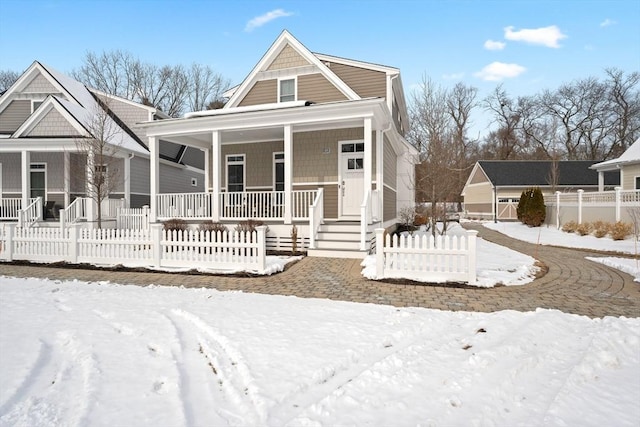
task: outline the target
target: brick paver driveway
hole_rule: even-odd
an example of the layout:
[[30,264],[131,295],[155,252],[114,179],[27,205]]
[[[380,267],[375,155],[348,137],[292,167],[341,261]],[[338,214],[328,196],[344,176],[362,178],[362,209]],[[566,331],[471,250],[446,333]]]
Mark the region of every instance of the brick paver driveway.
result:
[[585,260],[585,256],[600,255],[587,251],[533,245],[513,239],[475,224],[466,227],[478,229],[481,237],[537,258],[549,268],[547,274],[532,283],[522,286],[487,288],[477,288],[434,285],[386,283],[367,280],[360,275],[359,261],[347,259],[307,258],[291,266],[283,273],[265,277],[234,277],[121,271],[107,272],[98,270],[66,269],[43,266],[0,264],[0,275],[23,277],[47,277],[53,279],[74,279],[90,281],[108,280],[116,283],[146,285],[150,284],[192,287],[207,287],[222,290],[238,290],[268,294],[287,295],[309,298],[320,298],[401,306],[415,306],[447,310],[481,311],[486,312],[508,309],[528,311],[538,308],[551,308],[592,317],[615,316],[640,317],[640,283],[634,283],[631,276],[600,264]]

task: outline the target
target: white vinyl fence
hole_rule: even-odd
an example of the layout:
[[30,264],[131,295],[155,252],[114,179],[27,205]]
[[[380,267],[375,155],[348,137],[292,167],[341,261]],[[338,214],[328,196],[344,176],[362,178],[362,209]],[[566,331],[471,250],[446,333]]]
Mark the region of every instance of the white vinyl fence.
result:
[[410,236],[384,235],[384,229],[376,229],[376,274],[378,279],[387,278],[404,278],[414,280],[434,282],[466,282],[471,285],[475,284],[476,278],[476,247],[477,231],[467,230],[463,236],[429,236],[425,235],[417,236]]
[[254,233],[225,232],[164,231],[161,224],[153,224],[149,230],[88,229],[75,227],[65,228],[34,228],[18,227],[14,224],[6,224],[0,237],[0,259],[5,261],[22,260],[46,262],[58,262],[124,265],[130,267],[174,267],[207,268],[221,270],[242,270],[260,271],[266,268],[265,232],[266,227],[258,227]]
[[150,225],[149,220],[149,215],[150,211],[149,206],[146,205],[141,208],[121,208],[117,210],[116,224],[116,228],[120,229],[139,230],[148,230]]
[[571,220],[579,223],[600,220],[608,222],[632,222],[628,209],[640,208],[640,190],[622,190],[618,187],[615,191],[595,192],[586,192],[579,190],[574,193],[565,193],[557,192],[552,196],[545,197],[545,203],[547,211],[546,223],[554,223],[558,229]]

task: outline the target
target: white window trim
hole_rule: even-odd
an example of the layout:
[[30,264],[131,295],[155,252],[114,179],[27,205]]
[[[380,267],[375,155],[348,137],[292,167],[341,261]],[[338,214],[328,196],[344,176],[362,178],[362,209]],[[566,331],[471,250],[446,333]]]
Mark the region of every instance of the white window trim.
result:
[[197,179],[196,177],[192,177],[191,180],[191,186],[193,187],[197,187],[198,184]]
[[[634,175],[633,185],[635,190],[640,190],[640,187],[636,186],[637,181],[640,177],[640,175],[636,175],[635,177]],[[1,185],[0,186],[0,191],[1,189]],[[1,173],[1,168],[0,171]],[[0,182],[1,183],[1,180]]]
[[40,103],[40,105],[38,105],[38,107],[44,103],[44,100],[31,99],[31,113],[35,112],[35,111],[37,107],[35,107],[35,103]]
[[278,154],[284,156],[284,152],[273,152],[273,180],[272,185],[273,191],[277,191],[276,188],[276,164],[281,163],[284,165],[284,157],[280,159],[275,158]]
[[[225,187],[226,191],[229,191],[229,170],[228,168],[230,164],[243,164],[243,192],[247,190],[246,173],[246,156],[243,152],[242,154],[229,154],[225,156]],[[231,163],[229,159],[231,157],[242,157],[241,161],[237,160],[231,161]]]
[[281,101],[281,83],[282,81],[286,81],[293,80],[294,82],[294,97],[293,101],[297,101],[298,99],[298,93],[297,76],[287,76],[289,77],[284,77],[278,78],[277,91],[277,101],[278,103],[283,102],[292,102],[290,101]]
[[[48,185],[47,174],[47,163],[45,162],[31,162],[30,165],[29,172],[41,172],[41,170],[44,174],[44,198],[43,203],[46,202],[47,194],[48,194],[48,190],[47,183]],[[39,168],[34,168],[32,167],[36,165],[40,166],[41,165],[45,167]],[[31,192],[32,188],[31,182],[30,181],[29,192]],[[31,194],[29,194],[30,198]]]

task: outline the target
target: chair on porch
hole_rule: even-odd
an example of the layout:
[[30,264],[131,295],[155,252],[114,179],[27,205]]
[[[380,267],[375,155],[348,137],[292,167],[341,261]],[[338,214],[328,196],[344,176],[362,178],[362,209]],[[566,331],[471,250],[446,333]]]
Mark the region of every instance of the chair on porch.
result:
[[55,201],[47,201],[44,208],[44,219],[57,219],[57,216],[55,210]]

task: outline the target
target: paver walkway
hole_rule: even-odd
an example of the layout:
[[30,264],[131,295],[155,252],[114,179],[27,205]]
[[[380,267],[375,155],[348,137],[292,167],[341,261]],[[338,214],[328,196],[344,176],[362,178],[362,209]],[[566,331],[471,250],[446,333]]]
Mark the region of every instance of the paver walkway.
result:
[[468,228],[478,229],[481,237],[539,259],[549,268],[548,273],[532,283],[522,286],[487,288],[456,287],[443,285],[400,284],[371,281],[361,277],[359,260],[318,258],[307,257],[288,268],[285,272],[271,276],[253,278],[120,271],[110,272],[95,270],[52,268],[48,266],[0,264],[0,275],[23,277],[47,277],[51,279],[75,279],[87,281],[108,281],[117,283],[143,285],[154,284],[158,285],[214,288],[220,290],[239,290],[258,293],[339,300],[400,306],[415,306],[446,310],[457,310],[489,312],[508,309],[530,311],[539,308],[551,308],[592,317],[615,316],[640,317],[640,284],[633,282],[631,276],[600,264],[585,260],[584,256],[599,256],[589,251],[534,245],[516,240],[476,224],[467,224]]

